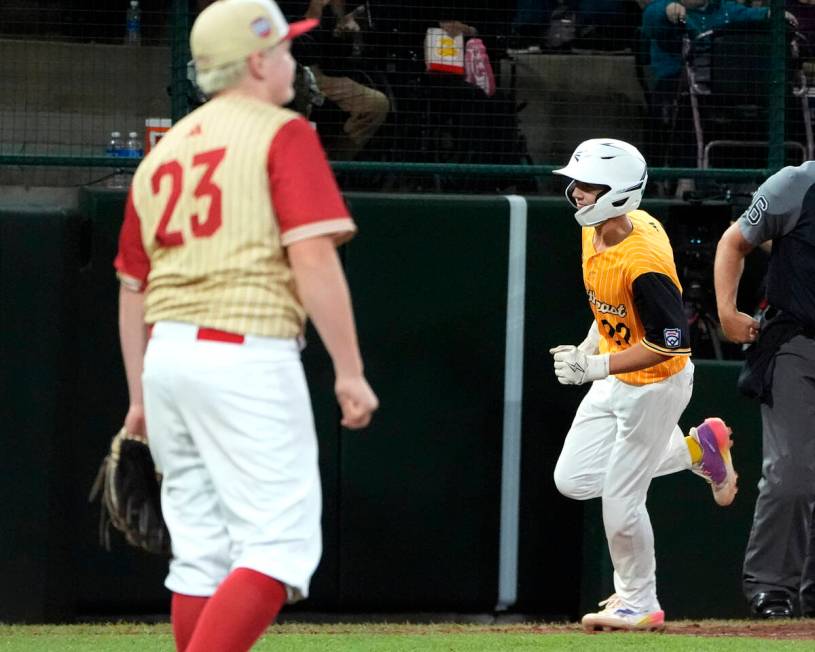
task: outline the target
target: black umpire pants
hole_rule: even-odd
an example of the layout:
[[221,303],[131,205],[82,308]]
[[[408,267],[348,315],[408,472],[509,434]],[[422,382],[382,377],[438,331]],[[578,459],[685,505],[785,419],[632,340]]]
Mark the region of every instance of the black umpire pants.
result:
[[763,457],[762,476],[743,568],[743,591],[749,601],[758,593],[768,591],[784,591],[794,600],[799,597],[803,616],[815,616],[815,528],[813,522],[815,511],[815,339],[797,336],[780,347],[776,356],[772,387],[773,406],[762,404],[763,440]]

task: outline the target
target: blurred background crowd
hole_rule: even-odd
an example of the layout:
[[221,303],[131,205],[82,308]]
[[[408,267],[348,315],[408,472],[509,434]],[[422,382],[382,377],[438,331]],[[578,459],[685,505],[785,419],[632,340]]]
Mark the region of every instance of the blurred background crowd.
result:
[[[812,155],[813,144],[809,103],[815,41],[815,4],[810,0],[786,0],[783,53],[774,44],[770,6],[761,0],[519,0],[510,4],[474,0],[402,0],[395,2],[340,0],[285,0],[279,4],[290,20],[306,16],[320,19],[320,29],[297,45],[298,93],[294,106],[315,123],[333,160],[511,165],[560,163],[576,143],[599,132],[638,143],[653,167],[766,167],[770,82],[779,65],[787,71],[787,98],[783,109],[785,159],[795,163]],[[13,50],[12,41],[41,40],[102,46],[121,43],[129,4],[101,9],[89,1],[37,0],[0,7],[0,45]],[[197,14],[211,0],[143,0],[137,5],[140,16],[139,47],[182,49],[178,36]],[[464,190],[540,189],[540,181],[507,177],[492,181],[470,179],[466,185],[440,176],[420,181],[373,174],[349,176],[348,183],[370,189]],[[0,153],[65,152],[59,140],[38,143],[18,132],[23,100],[27,111],[36,111],[39,98],[12,88],[12,74],[0,123]],[[168,83],[167,90],[189,110],[204,100],[191,79],[187,87]],[[691,178],[659,186],[661,195],[695,190]],[[434,66],[428,57],[435,44],[435,51],[455,60],[452,66]],[[97,69],[98,82],[122,75],[114,70]],[[163,89],[143,89],[161,96]],[[110,112],[128,109],[109,105]]]

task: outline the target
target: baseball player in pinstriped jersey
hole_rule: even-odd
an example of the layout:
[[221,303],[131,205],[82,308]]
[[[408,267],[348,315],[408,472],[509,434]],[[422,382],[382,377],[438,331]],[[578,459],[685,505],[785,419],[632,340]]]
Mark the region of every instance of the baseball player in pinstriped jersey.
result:
[[304,598],[321,554],[321,494],[313,416],[298,349],[307,313],[332,356],[336,377],[335,390],[346,428],[366,427],[378,401],[363,375],[349,293],[334,247],[352,236],[356,228],[342,199],[315,133],[303,118],[280,107],[292,99],[294,70],[289,40],[317,24],[314,20],[288,25],[272,0],[221,0],[204,9],[192,27],[191,44],[199,85],[214,98],[175,125],[138,167],[129,196],[115,265],[120,279],[120,331],[130,396],[125,428],[143,434],[148,429],[150,449],[162,476],[162,507],[172,540],[173,555],[165,585],[172,591],[172,624],[178,651],[247,651],[286,602]]
[[716,502],[722,506],[732,503],[737,489],[730,451],[730,430],[719,418],[708,419],[685,436],[676,424],[691,397],[693,376],[686,319],[670,244],[661,223],[638,208],[647,179],[646,163],[639,151],[628,143],[611,139],[591,139],[578,146],[567,166],[554,172],[572,179],[565,194],[577,211],[574,215],[582,228],[582,259],[584,284],[594,319],[586,339],[579,346],[563,345],[553,348],[555,374],[561,384],[593,383],[578,409],[555,469],[554,478],[560,493],[579,500],[602,497],[604,525],[614,569],[615,593],[601,604],[603,610],[583,616],[586,629],[658,629],[664,627],[664,614],[657,601],[653,534],[644,501],[652,478],[682,470],[692,470],[710,482]]

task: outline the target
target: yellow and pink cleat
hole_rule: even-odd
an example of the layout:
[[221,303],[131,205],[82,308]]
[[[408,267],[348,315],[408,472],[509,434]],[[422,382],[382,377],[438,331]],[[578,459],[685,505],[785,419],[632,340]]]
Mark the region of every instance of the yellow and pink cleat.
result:
[[664,611],[660,610],[654,611],[638,611],[628,608],[617,595],[614,594],[598,605],[605,608],[598,612],[586,614],[582,619],[581,623],[588,632],[602,631],[656,631],[664,629],[665,625]]
[[691,428],[689,434],[699,445],[702,451],[702,458],[701,462],[692,466],[691,470],[705,479],[711,486],[715,502],[721,506],[727,506],[732,503],[737,492],[737,475],[734,469],[732,457],[730,450],[733,444],[731,438],[732,431],[722,419],[713,417],[707,419],[696,428]]

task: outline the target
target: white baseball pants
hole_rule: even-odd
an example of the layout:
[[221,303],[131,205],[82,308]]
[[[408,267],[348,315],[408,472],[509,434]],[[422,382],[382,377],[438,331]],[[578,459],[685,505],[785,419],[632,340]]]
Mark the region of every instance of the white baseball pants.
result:
[[163,473],[162,508],[171,536],[173,556],[165,585],[173,592],[196,596],[210,596],[233,568],[246,567],[275,578],[288,586],[291,600],[307,597],[309,581],[321,557],[321,491],[318,466],[318,452],[310,400],[296,341],[247,336],[243,344],[199,340],[197,326],[172,322],[156,323],[146,352],[143,377],[145,410],[150,448],[158,469]]
[[666,380],[642,386],[628,385],[612,376],[594,383],[580,404],[554,471],[555,482],[561,494],[580,500],[601,497],[605,530],[614,569],[614,589],[627,606],[638,611],[654,611],[660,609],[656,594],[654,538],[645,502],[651,478],[691,468],[691,459],[681,429],[676,425],[692,394],[693,365],[689,360],[684,369]]

